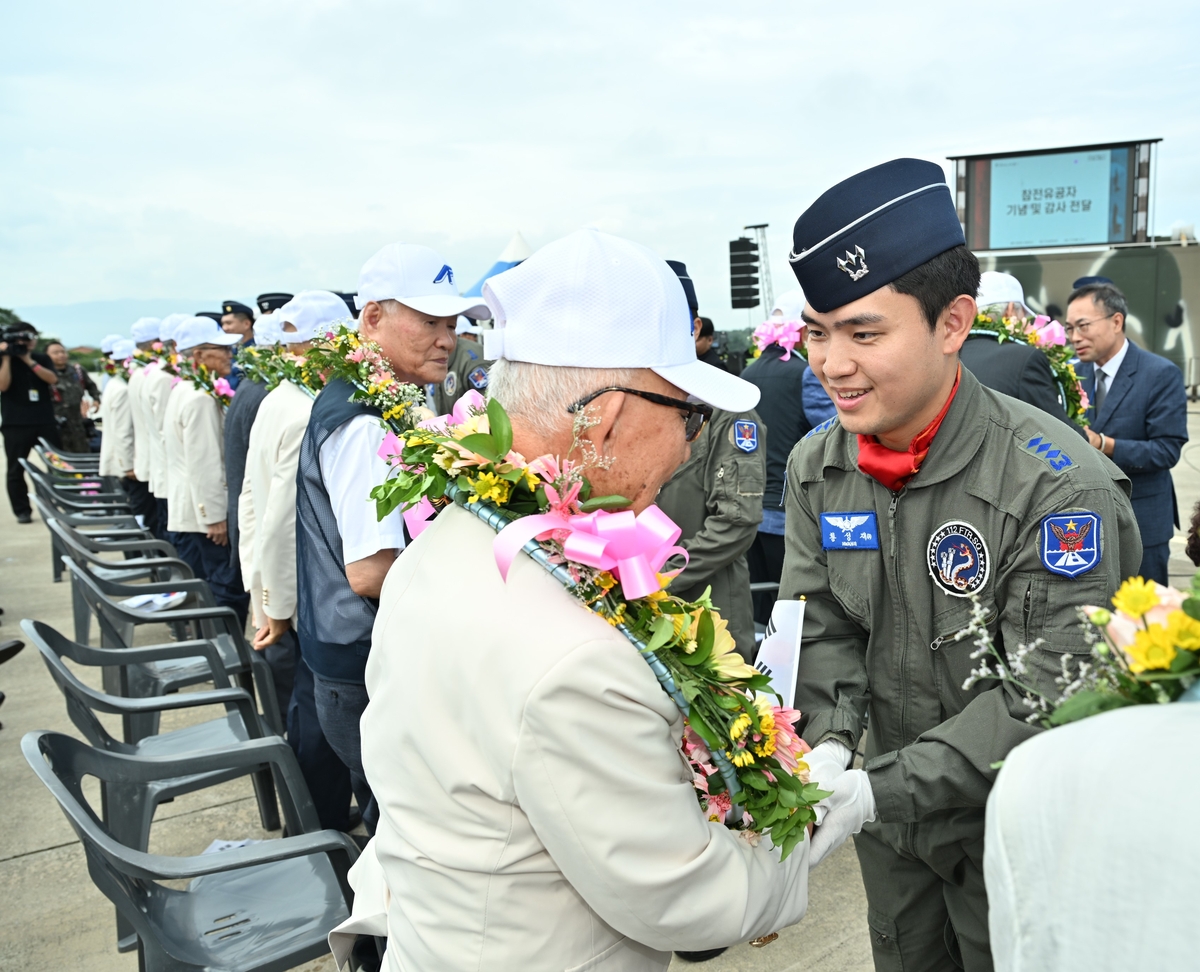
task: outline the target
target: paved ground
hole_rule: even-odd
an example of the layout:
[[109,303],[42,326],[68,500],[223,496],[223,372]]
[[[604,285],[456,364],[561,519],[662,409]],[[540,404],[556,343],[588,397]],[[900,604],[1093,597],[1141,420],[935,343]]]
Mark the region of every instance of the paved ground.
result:
[[[116,953],[112,908],[91,884],[80,847],[57,806],[26,766],[18,746],[23,733],[44,727],[75,734],[59,695],[35,651],[29,648],[0,670],[0,687],[9,696],[0,711],[0,813],[0,969],[87,969],[91,972],[136,970],[136,956]],[[765,949],[737,948],[699,968],[716,972],[818,969],[822,972],[866,972],[871,966],[865,919],[865,903],[856,857],[847,845],[812,874],[809,916]],[[0,639],[17,637],[20,617],[41,619],[68,633],[72,630],[68,586],[51,584],[48,532],[41,523],[20,527],[7,509],[0,512],[0,604],[5,610]],[[279,837],[260,830],[249,781],[237,781],[174,801],[161,809],[155,820],[150,850],[168,854],[196,854],[213,840]],[[1186,516],[1200,496],[1200,405],[1190,407],[1189,424],[1195,445],[1186,450],[1175,474],[1181,512]],[[1183,535],[1178,533],[1172,545],[1171,580],[1186,585],[1194,569],[1182,554]],[[333,970],[328,958],[302,967],[311,970]],[[165,640],[165,630],[146,630],[145,641]]]

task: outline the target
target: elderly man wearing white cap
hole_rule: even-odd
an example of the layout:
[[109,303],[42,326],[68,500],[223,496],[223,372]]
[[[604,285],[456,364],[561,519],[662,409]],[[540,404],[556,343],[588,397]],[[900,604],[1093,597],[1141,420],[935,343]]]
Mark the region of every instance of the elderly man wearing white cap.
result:
[[105,383],[100,415],[102,426],[99,471],[102,476],[117,477],[128,494],[133,474],[135,445],[133,420],[127,384],[122,367],[137,348],[132,340],[117,336],[110,344],[104,355],[120,367]]
[[[234,608],[244,628],[250,601],[242,586],[237,568],[230,562],[228,547],[227,502],[223,448],[223,411],[216,399],[184,380],[171,387],[164,422],[164,449],[169,518],[167,528],[177,534],[176,545],[180,555],[192,565],[195,573],[207,580],[218,605]],[[231,346],[240,342],[240,335],[227,333],[210,317],[190,317],[181,323],[173,335],[178,352],[189,353],[196,367],[202,365],[221,378],[230,375],[232,363]]]
[[[127,487],[133,512],[141,517],[144,526],[160,539],[164,537],[165,516],[160,516],[158,501],[149,489],[152,450],[154,446],[145,393],[147,368],[137,361],[129,372],[128,395],[131,419],[134,429],[134,460]],[[131,338],[135,345],[135,350],[148,351],[158,340],[161,319],[153,317],[141,317],[131,327]]]
[[[985,386],[1039,408],[1068,425],[1078,434],[1087,437],[1083,428],[1069,421],[1051,368],[1045,353],[1037,347],[1012,341],[1000,342],[995,334],[979,329],[971,331],[960,351],[960,360]],[[989,312],[996,317],[1023,318],[1033,317],[1035,313],[1026,306],[1022,283],[1010,274],[994,271],[982,272],[977,302],[981,312]]]
[[[494,531],[470,514],[451,505],[405,551],[384,586],[366,678],[371,700],[362,720],[364,763],[381,808],[378,831],[351,875],[357,891],[353,918],[330,937],[339,959],[351,933],[386,935],[388,970],[565,969],[664,970],[673,950],[721,947],[765,935],[801,919],[807,904],[808,841],[783,862],[767,839],[754,846],[700,812],[680,749],[683,720],[645,662],[624,637],[527,558],[519,557],[503,582],[493,555]],[[696,359],[689,311],[680,282],[666,262],[644,247],[587,229],[550,244],[520,266],[492,278],[483,291],[498,325],[486,349],[497,356],[488,390],[510,413],[514,449],[525,456],[593,457],[587,472],[597,493],[620,493],[643,511],[689,452],[688,440],[697,432],[695,400],[735,413],[755,406],[757,388]],[[578,451],[573,445],[578,410],[587,409]],[[449,578],[469,579],[469,593]]]
[[[176,378],[158,362],[150,362],[143,371],[145,377],[140,396],[148,439],[147,468],[150,493],[156,498],[157,516],[160,537],[174,542],[176,538],[168,536],[170,515],[169,506],[170,491],[167,472],[167,459],[164,446],[166,414],[169,397]],[[158,326],[158,339],[168,354],[174,346],[177,332],[185,322],[192,320],[189,314],[173,313],[162,319]]]
[[[252,646],[263,653],[271,668],[290,743],[309,787],[322,827],[346,831],[356,822],[350,815],[350,774],[323,735],[316,712],[312,671],[301,661],[293,623],[297,611],[296,550],[296,483],[299,453],[315,398],[308,389],[285,379],[265,395],[251,428],[238,507],[241,572],[250,595],[256,634]],[[302,291],[274,314],[289,355],[300,358],[338,321],[350,320],[350,310],[342,297],[327,291]]]
[[[388,465],[378,454],[384,436],[379,410],[349,400],[352,388],[340,380],[332,380],[315,402],[301,447],[297,488],[297,630],[303,659],[313,673],[317,712],[325,736],[352,774],[357,801],[369,829],[373,829],[375,810],[361,765],[359,718],[367,703],[364,675],[380,590],[386,573],[406,540],[399,512],[378,521],[366,494],[388,476]],[[378,343],[398,380],[420,386],[443,381],[455,342],[455,324],[459,313],[477,319],[491,316],[481,299],[459,297],[451,267],[431,248],[409,244],[389,244],[373,256],[361,270],[355,303],[360,310],[359,327],[363,338]]]

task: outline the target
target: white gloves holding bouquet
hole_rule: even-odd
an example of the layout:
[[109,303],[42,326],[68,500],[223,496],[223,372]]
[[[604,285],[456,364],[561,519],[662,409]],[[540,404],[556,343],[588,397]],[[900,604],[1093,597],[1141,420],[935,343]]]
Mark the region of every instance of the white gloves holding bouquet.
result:
[[830,739],[821,743],[804,758],[810,769],[810,780],[821,784],[822,788],[833,790],[832,794],[816,805],[817,827],[812,834],[809,867],[814,867],[852,835],[859,832],[864,824],[875,820],[876,806],[868,775],[865,770],[847,769],[853,754],[841,741]]

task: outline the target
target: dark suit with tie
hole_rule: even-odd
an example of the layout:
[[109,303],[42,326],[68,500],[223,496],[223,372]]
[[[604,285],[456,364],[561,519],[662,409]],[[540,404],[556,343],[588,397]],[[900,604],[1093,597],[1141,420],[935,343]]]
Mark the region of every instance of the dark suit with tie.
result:
[[1059,396],[1059,388],[1045,353],[1038,348],[1012,341],[1001,343],[996,338],[986,334],[971,333],[960,350],[960,359],[982,384],[994,390],[1018,399],[1039,408],[1068,425],[1078,434],[1086,436],[1081,426],[1069,420]]
[[[1087,412],[1093,430],[1114,440],[1112,460],[1128,475],[1132,483],[1131,501],[1143,543],[1142,577],[1168,584],[1169,541],[1180,521],[1170,469],[1178,462],[1182,447],[1188,441],[1186,393],[1180,369],[1166,358],[1145,351],[1129,341],[1128,351],[1096,415],[1093,407]],[[1090,401],[1095,401],[1095,369],[1091,363],[1082,363],[1077,369]]]

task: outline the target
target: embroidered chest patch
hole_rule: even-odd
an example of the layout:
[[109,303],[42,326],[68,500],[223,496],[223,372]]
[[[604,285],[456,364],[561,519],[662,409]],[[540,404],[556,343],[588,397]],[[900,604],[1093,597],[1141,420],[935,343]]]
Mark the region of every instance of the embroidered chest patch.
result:
[[472,370],[468,375],[468,380],[473,388],[480,391],[484,389],[488,386],[488,374],[485,368],[481,366]]
[[452,370],[446,374],[443,384],[444,393],[448,396],[454,396],[457,389],[457,375]]
[[827,550],[879,550],[879,541],[876,515],[874,511],[822,513],[820,517],[822,532],[822,547]]
[[746,420],[739,420],[734,423],[734,443],[738,449],[746,453],[754,453],[758,447],[757,425],[754,421]]
[[1041,561],[1048,571],[1070,578],[1074,578],[1095,568],[1101,560],[1100,542],[1101,520],[1098,514],[1087,511],[1074,511],[1045,517],[1042,522],[1041,538]]
[[991,566],[989,553],[985,541],[976,529],[964,521],[950,521],[938,528],[930,537],[927,552],[928,568],[931,576],[937,585],[948,594],[959,597],[967,597],[981,590],[989,579]]

